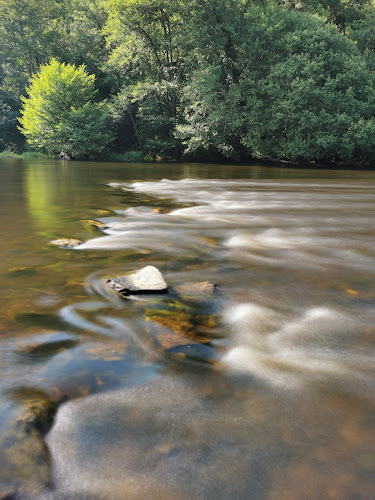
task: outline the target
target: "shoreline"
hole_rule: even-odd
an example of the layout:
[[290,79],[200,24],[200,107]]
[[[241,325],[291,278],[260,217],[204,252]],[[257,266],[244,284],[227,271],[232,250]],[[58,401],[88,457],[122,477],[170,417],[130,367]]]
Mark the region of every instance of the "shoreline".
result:
[[349,160],[336,162],[332,161],[327,161],[305,160],[297,161],[271,158],[255,159],[255,158],[248,161],[236,161],[221,159],[216,159],[208,160],[204,158],[200,160],[198,159],[182,159],[178,160],[172,159],[156,159],[158,160],[145,159],[142,161],[130,161],[113,158],[109,155],[108,158],[104,157],[96,159],[85,159],[83,160],[58,158],[35,152],[14,153],[12,152],[4,151],[0,153],[0,159],[43,160],[51,160],[65,162],[81,162],[139,164],[154,164],[156,165],[165,163],[172,164],[200,164],[204,164],[236,166],[249,166],[257,164],[261,164],[261,166],[274,168],[274,167],[295,169],[332,170],[342,171],[343,170],[370,171],[375,170],[375,161],[367,165],[354,163]]

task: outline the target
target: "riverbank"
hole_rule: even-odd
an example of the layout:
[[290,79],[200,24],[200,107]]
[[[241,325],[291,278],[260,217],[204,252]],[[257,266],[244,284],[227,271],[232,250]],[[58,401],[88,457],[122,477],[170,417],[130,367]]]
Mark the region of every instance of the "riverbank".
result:
[[[5,150],[0,153],[0,158],[31,159],[39,158],[44,159],[68,161],[93,161],[102,162],[125,163],[174,163],[178,164],[183,163],[191,163],[200,164],[202,160],[198,159],[192,160],[187,158],[178,160],[164,157],[163,155],[154,155],[146,154],[140,151],[128,151],[123,153],[107,152],[94,159],[79,160],[64,158],[55,158],[39,152],[31,151],[26,151],[22,153],[16,153],[10,150]],[[375,160],[369,164],[357,163],[350,161],[310,161],[306,160],[296,161],[274,158],[252,159],[249,161],[234,162],[233,160],[229,160],[214,158],[210,161],[206,157],[203,161],[208,164],[235,165],[237,164],[246,165],[250,165],[256,163],[264,166],[292,168],[295,169],[319,169],[342,170],[375,170]]]

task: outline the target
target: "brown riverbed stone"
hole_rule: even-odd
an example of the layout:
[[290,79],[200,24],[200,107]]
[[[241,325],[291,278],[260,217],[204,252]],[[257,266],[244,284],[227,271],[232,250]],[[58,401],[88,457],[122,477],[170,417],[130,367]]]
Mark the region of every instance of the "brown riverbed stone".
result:
[[173,288],[177,293],[183,297],[189,298],[193,298],[202,299],[211,297],[214,293],[218,286],[213,282],[209,281],[204,281],[200,282],[189,282],[178,285]]

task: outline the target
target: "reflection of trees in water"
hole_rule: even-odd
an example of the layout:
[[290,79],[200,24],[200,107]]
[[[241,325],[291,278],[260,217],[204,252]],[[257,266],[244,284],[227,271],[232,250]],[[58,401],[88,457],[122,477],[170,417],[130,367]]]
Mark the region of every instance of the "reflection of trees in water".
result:
[[50,229],[54,224],[58,223],[58,217],[59,211],[63,209],[65,204],[69,199],[69,205],[78,197],[79,183],[77,182],[76,175],[72,169],[62,163],[57,169],[55,165],[48,162],[41,164],[28,164],[25,174],[26,193],[28,209],[35,225],[44,229]]

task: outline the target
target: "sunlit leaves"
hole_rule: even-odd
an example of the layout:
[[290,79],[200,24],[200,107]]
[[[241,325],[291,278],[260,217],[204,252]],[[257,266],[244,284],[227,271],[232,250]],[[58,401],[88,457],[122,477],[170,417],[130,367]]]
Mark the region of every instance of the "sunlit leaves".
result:
[[32,148],[46,151],[51,154],[64,153],[74,157],[81,158],[103,150],[112,138],[110,133],[106,130],[108,119],[102,107],[93,102],[96,92],[94,85],[95,76],[87,74],[84,66],[77,67],[69,64],[62,64],[53,59],[49,64],[42,66],[40,72],[31,78],[31,83],[27,90],[29,96],[22,98],[23,105],[22,116],[19,120],[22,126],[21,130]]

